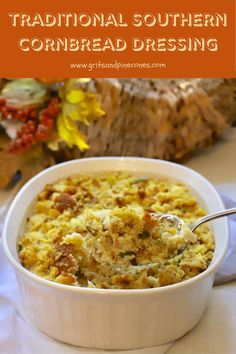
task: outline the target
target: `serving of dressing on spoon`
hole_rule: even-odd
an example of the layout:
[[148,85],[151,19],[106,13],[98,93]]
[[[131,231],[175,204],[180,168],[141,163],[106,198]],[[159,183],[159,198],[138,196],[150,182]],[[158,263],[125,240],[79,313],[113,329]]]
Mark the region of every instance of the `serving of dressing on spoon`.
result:
[[[198,227],[207,222],[236,213],[236,208],[229,209],[209,214],[195,221],[188,225],[181,219],[175,215],[170,214],[156,213],[155,212],[151,213],[152,217],[159,221],[159,224],[162,230],[162,240],[168,240],[169,245],[171,243],[178,245],[178,254],[182,253],[185,250],[189,243],[193,243],[196,242],[197,238],[196,234],[194,232]],[[170,238],[170,230],[174,230],[173,235]]]
[[188,227],[190,231],[194,232],[198,227],[204,223],[223,217],[234,214],[236,213],[236,207],[214,213],[205,216],[199,219],[187,226],[183,221],[183,220],[178,217],[174,215],[168,214],[164,214],[152,213],[152,215],[160,220],[161,222],[168,223],[172,226],[177,228],[178,232],[179,231],[186,228],[186,226]]
[[[153,232],[153,239],[156,232],[158,240],[161,240],[168,250],[169,256],[174,256],[183,252],[189,244],[193,244],[197,242],[197,235],[194,231],[202,224],[215,219],[236,213],[236,208],[233,208],[204,216],[188,225],[180,218],[175,215],[159,213],[155,212],[147,213],[140,208],[133,207],[131,208],[123,208],[115,210],[107,210],[89,211],[90,219],[90,223],[93,218],[99,219],[103,227],[105,234],[107,230],[108,236],[116,223],[124,222],[124,216],[122,211],[129,210],[132,215],[143,219],[148,226],[149,231],[145,230],[140,233],[137,237],[141,239],[148,239]],[[85,212],[85,215],[80,216],[81,220],[85,218],[85,224],[89,223]],[[99,238],[98,242],[96,242],[96,247],[98,252],[99,244],[101,239]],[[122,237],[126,238],[127,229]],[[125,249],[126,253],[130,250]],[[118,251],[122,252],[125,250],[120,250]],[[99,252],[102,256],[103,252]],[[104,241],[101,242],[104,246]],[[132,229],[131,225],[130,229]]]

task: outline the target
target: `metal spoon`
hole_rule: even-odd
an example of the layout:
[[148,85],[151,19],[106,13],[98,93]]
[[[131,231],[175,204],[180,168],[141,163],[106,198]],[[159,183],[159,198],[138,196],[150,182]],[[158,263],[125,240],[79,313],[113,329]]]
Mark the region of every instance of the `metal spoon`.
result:
[[[193,222],[189,225],[188,226],[193,233],[200,225],[201,225],[206,222],[222,217],[236,213],[236,208],[232,208],[230,209],[224,210],[219,212],[210,214],[203,217]],[[180,218],[174,215],[166,214],[162,214],[152,213],[153,216],[156,217],[160,220],[170,223],[170,225],[175,227],[180,231],[184,223]]]

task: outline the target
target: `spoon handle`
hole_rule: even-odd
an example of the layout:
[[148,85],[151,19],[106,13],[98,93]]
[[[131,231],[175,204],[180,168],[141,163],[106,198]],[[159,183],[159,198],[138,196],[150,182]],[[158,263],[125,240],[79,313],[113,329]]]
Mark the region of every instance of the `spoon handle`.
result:
[[236,207],[234,208],[233,208],[225,210],[215,213],[210,214],[205,216],[201,218],[195,222],[194,222],[190,225],[190,229],[193,231],[202,224],[209,221],[222,217],[236,213]]

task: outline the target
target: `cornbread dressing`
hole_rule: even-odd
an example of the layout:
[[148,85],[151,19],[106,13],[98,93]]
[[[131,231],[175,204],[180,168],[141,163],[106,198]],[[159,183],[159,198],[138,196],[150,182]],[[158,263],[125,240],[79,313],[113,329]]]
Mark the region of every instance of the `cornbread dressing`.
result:
[[47,185],[39,195],[32,214],[27,220],[25,232],[19,239],[19,257],[23,266],[32,272],[46,279],[69,285],[110,289],[121,289],[152,288],[177,283],[196,276],[207,268],[213,257],[214,245],[213,235],[206,225],[199,227],[193,234],[187,229],[180,233],[170,225],[163,225],[153,213],[175,214],[187,224],[206,214],[195,198],[183,184],[170,180],[135,176],[121,171],[113,174],[101,175],[80,175],[75,177],[64,179],[53,184]]

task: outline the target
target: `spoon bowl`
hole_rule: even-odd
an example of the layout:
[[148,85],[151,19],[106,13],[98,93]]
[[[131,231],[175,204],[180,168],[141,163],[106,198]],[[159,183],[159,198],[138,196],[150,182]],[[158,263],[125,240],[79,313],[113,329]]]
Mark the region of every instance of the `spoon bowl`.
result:
[[[236,207],[232,208],[215,213],[212,213],[203,217],[188,225],[189,229],[193,232],[201,225],[204,223],[223,217],[236,213]],[[182,228],[185,224],[182,219],[181,219],[177,216],[168,214],[164,214],[152,213],[152,215],[159,219],[163,224],[163,222],[165,223],[170,225],[168,226],[176,227],[179,232]]]

